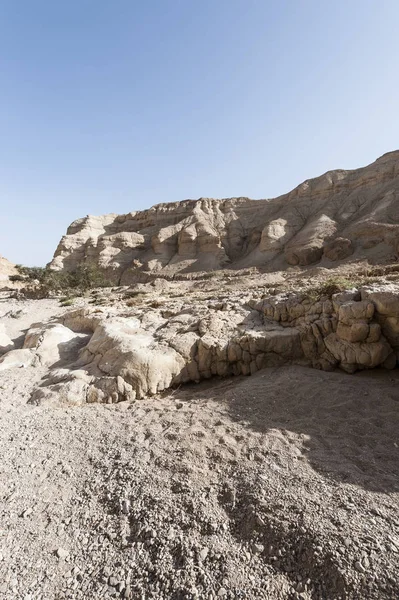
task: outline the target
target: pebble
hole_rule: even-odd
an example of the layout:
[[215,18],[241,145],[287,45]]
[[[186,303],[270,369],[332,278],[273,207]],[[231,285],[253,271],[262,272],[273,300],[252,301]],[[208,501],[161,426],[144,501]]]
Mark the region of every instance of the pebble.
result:
[[218,592],[217,595],[220,599],[221,598],[227,595],[227,590],[223,587],[221,587]]
[[206,547],[204,547],[200,552],[200,557],[203,562],[207,557],[209,552],[209,549]]
[[131,589],[130,584],[127,584],[124,592],[123,597],[126,599],[130,599],[131,597]]
[[258,553],[259,554],[263,552],[264,550],[264,545],[259,543],[257,543],[253,545],[253,549],[254,553]]
[[66,550],[62,548],[58,548],[56,552],[57,556],[61,559],[64,559],[69,556],[69,552]]
[[356,561],[354,565],[355,568],[358,572],[363,573],[365,572],[365,568],[364,567],[361,563],[360,561]]
[[368,557],[366,556],[362,558],[362,561],[361,561],[364,568],[367,569],[370,567],[370,562]]

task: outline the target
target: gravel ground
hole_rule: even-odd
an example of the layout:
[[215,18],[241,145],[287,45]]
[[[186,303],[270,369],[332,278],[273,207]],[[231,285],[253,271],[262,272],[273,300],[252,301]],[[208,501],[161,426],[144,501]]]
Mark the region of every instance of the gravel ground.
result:
[[[321,372],[300,367],[269,368],[249,378],[217,380],[186,386],[165,395],[131,403],[77,407],[39,407],[28,404],[31,391],[46,373],[46,369],[29,367],[0,373],[0,598],[5,600],[118,599],[301,599],[394,599],[399,597],[398,455],[398,376],[397,371],[354,375]],[[17,340],[29,324],[63,312],[55,301],[11,302],[1,304],[0,313]],[[24,312],[18,319],[6,314],[23,306]]]

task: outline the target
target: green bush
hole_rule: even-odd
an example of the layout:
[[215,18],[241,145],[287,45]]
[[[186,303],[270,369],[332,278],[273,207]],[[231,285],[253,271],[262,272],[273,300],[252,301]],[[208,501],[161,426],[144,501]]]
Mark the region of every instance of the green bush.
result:
[[31,281],[37,280],[40,282],[42,281],[45,275],[46,269],[42,267],[28,267],[21,265],[16,265],[16,268],[21,277],[22,277],[26,280]]
[[47,268],[35,267],[25,267],[21,265],[16,265],[20,275],[15,276],[28,283],[37,281],[36,292],[38,296],[44,297],[50,295],[62,293],[66,295],[68,299],[73,296],[81,295],[93,288],[106,287],[111,287],[113,284],[107,280],[99,268],[95,265],[81,265],[74,271],[69,272],[57,271]]
[[23,275],[16,274],[18,275],[10,275],[9,278],[10,281],[13,282],[25,281],[25,277],[21,276]]
[[66,307],[71,306],[74,304],[75,298],[64,298],[66,299],[61,299],[60,302],[61,306]]

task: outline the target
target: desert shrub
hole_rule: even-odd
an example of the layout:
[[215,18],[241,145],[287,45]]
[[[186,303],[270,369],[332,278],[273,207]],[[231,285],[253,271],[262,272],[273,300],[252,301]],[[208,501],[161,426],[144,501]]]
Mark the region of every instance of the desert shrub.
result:
[[40,282],[45,278],[46,268],[40,267],[28,267],[21,265],[16,265],[16,269],[17,269],[21,277],[25,280],[32,281],[36,280]]
[[127,299],[126,304],[128,307],[132,307],[140,305],[143,303],[146,293],[140,292],[135,293],[137,294],[132,295]]
[[73,297],[69,298],[64,298],[60,299],[60,302],[61,306],[66,307],[71,306],[74,304],[75,300],[75,298]]
[[313,300],[317,300],[324,296],[331,298],[333,294],[341,292],[355,287],[355,282],[350,280],[343,277],[332,277],[329,278],[318,286],[314,288],[306,290],[307,296]]
[[164,302],[159,300],[152,300],[154,301],[150,302],[149,306],[153,308],[159,308],[164,305]]
[[130,290],[126,291],[123,297],[124,299],[128,299],[136,297],[142,297],[148,293],[147,291],[137,290],[133,289],[135,290]]
[[105,277],[102,271],[95,265],[81,265],[74,271],[67,274],[69,276],[68,281],[69,286],[73,289],[77,289],[83,292],[94,288],[105,287],[112,287],[113,283],[109,282]]
[[81,295],[93,288],[106,287],[111,287],[113,284],[107,280],[99,268],[95,265],[81,265],[74,271],[69,272],[57,271],[47,268],[33,267],[25,267],[18,264],[19,277],[28,283],[38,282],[34,289],[36,297],[45,297],[51,295],[56,295],[62,293],[66,295],[69,300],[72,296],[72,291],[74,296]]
[[25,277],[21,275],[17,274],[18,275],[11,275],[9,276],[9,280],[12,282],[16,282],[25,281]]

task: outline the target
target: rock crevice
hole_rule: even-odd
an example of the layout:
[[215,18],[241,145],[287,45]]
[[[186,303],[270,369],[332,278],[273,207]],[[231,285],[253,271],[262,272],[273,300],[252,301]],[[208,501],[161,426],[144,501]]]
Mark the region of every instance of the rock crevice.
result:
[[175,386],[192,381],[196,382],[216,376],[250,375],[266,367],[296,364],[326,370],[340,368],[349,373],[379,366],[395,368],[399,357],[399,286],[394,284],[368,286],[314,299],[305,293],[286,293],[268,297],[260,301],[248,299],[241,304],[194,303],[189,306],[183,301],[172,302],[169,310],[141,308],[126,313],[116,309],[83,308],[67,313],[60,323],[36,324],[27,332],[23,350],[10,350],[0,360],[0,370],[20,365],[22,352],[28,364],[48,365],[51,371],[44,384],[33,393],[32,402],[63,400],[77,404],[85,402],[114,402],[154,395]]

